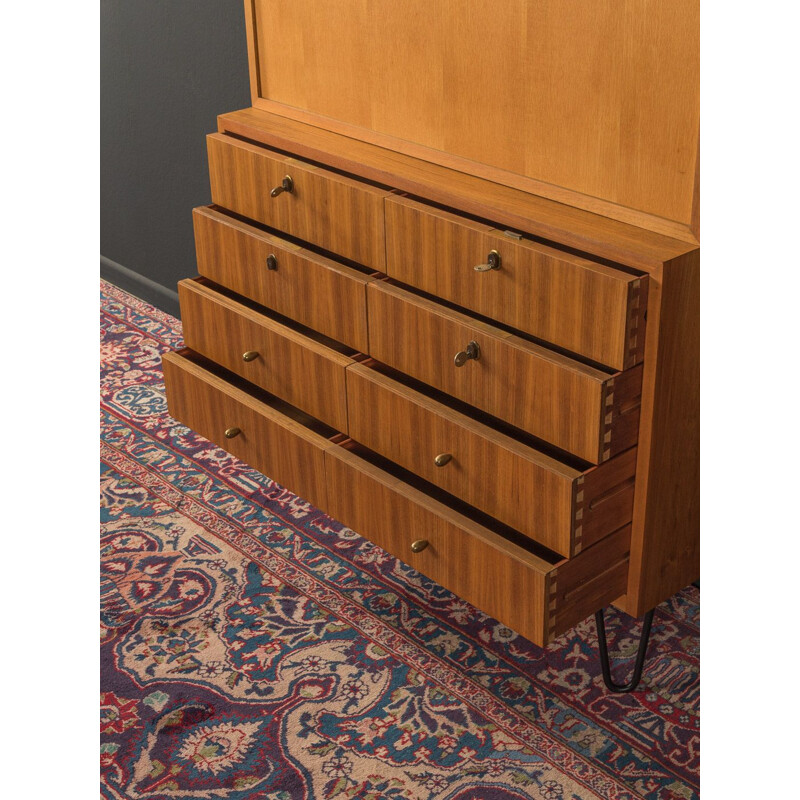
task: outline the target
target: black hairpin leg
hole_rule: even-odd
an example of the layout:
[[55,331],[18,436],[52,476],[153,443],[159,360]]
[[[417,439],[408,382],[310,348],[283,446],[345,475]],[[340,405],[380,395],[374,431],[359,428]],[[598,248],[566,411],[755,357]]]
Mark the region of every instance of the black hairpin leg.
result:
[[633,691],[639,684],[643,669],[654,612],[654,608],[645,615],[636,659],[631,680],[625,684],[618,684],[613,681],[611,674],[603,611],[602,607],[595,615],[602,672],[604,681],[609,691],[617,693],[625,693]]

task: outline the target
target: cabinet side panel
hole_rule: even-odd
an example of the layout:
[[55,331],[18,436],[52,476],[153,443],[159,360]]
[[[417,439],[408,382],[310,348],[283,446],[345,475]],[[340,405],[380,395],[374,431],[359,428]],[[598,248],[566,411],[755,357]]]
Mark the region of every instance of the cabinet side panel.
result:
[[643,385],[627,606],[628,613],[640,615],[699,577],[699,310],[699,249],[665,264],[660,274],[651,274],[648,328]]

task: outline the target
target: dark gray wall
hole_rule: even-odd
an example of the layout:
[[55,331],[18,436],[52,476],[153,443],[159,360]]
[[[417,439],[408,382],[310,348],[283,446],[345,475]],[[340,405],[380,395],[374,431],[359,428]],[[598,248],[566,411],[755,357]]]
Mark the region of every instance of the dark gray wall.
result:
[[101,0],[101,275],[167,311],[177,314],[176,282],[196,273],[191,215],[192,207],[210,202],[205,136],[216,129],[216,115],[250,105],[244,13],[242,0]]

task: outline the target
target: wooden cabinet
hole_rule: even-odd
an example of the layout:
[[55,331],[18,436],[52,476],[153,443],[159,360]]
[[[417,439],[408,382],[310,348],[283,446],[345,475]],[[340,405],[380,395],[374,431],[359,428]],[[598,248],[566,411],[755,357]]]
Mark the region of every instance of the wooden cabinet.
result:
[[[583,6],[539,0],[509,4],[430,2],[336,4],[246,1],[253,107],[221,115],[207,143],[213,206],[194,211],[199,279],[181,282],[180,295],[187,349],[163,359],[171,414],[540,645],[610,602],[638,616],[699,576],[699,254],[696,186],[697,128],[696,2]],[[503,47],[479,46],[486,36]],[[548,112],[560,129],[542,122]]]

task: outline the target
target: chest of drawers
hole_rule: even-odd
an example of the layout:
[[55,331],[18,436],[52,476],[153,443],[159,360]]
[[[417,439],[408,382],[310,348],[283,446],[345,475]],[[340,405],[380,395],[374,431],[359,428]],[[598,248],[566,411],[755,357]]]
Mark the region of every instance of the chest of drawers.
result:
[[[353,114],[325,117],[322,101],[291,104],[284,95],[292,65],[275,66],[265,44],[304,23],[302,7],[267,1],[246,3],[254,107],[223,115],[207,141],[212,205],[193,211],[199,276],[179,284],[186,349],[163,357],[170,414],[541,646],[608,603],[639,616],[699,576],[698,328],[699,264],[696,238],[677,212],[667,222],[642,201],[633,209],[609,202],[588,203],[576,193],[546,191],[530,176],[451,153],[430,150],[422,134],[401,139],[386,123],[357,126]],[[414,83],[412,73],[403,85],[386,65],[386,90],[399,105]],[[268,96],[265,60],[276,73],[272,97]],[[307,75],[310,88],[320,83],[319,67]],[[497,78],[482,72],[482,92]]]

